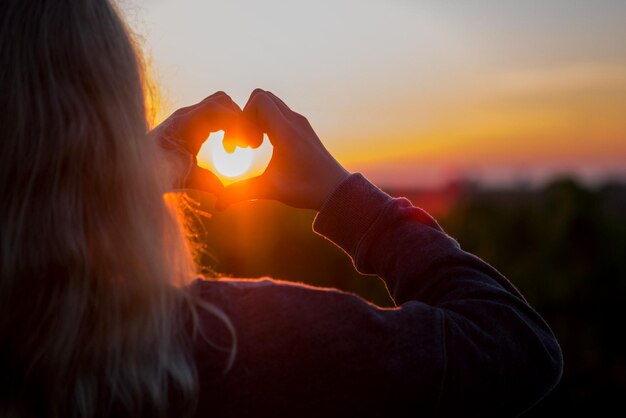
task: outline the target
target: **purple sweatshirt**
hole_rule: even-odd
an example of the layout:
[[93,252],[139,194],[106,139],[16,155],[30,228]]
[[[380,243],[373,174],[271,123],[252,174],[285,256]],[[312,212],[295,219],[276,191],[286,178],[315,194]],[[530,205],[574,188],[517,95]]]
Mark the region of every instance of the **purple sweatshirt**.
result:
[[[193,340],[193,353],[197,366],[200,388],[197,417],[215,417],[506,417],[519,415],[545,396],[559,381],[562,371],[562,354],[552,331],[509,281],[482,260],[461,250],[456,241],[447,235],[429,215],[403,198],[391,198],[359,174],[352,174],[334,191],[315,218],[313,229],[342,248],[350,256],[359,272],[382,277],[397,306],[383,309],[351,293],[273,280],[197,280],[190,286],[195,293],[220,308],[230,319],[237,334],[237,353],[231,369],[224,373],[227,354],[196,336]],[[225,326],[208,313],[200,322],[213,342],[226,346],[230,338]]]

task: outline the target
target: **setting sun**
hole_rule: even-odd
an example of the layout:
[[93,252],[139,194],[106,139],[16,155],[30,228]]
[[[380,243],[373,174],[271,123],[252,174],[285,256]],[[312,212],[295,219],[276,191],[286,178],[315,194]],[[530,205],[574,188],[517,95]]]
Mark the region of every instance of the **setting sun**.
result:
[[235,151],[231,155],[222,149],[219,151],[213,153],[213,161],[216,168],[221,174],[227,177],[236,177],[241,175],[248,171],[252,162],[252,151],[249,147],[245,148],[236,147]]
[[201,148],[197,156],[198,165],[215,173],[225,185],[230,183],[259,175],[262,173],[269,162],[272,154],[272,147],[267,137],[261,146],[257,149],[237,147],[233,153],[227,153],[223,146],[224,131],[219,131],[211,134]]
[[[348,170],[364,172],[375,182],[395,187],[408,186],[433,187],[468,178],[487,184],[540,183],[554,176],[569,175],[591,181],[613,178],[626,179],[626,60],[626,42],[616,42],[626,37],[626,0],[520,2],[514,0],[467,2],[418,1],[345,1],[289,2],[270,0],[263,2],[213,2],[190,0],[182,2],[152,1],[141,2],[147,16],[138,23],[149,28],[145,44],[164,93],[163,118],[179,108],[197,102],[215,91],[225,91],[242,107],[253,90],[258,87],[271,90],[310,120],[324,143]],[[308,18],[295,24],[287,17],[304,15]],[[207,26],[206,15],[220,16]],[[130,7],[130,16],[137,15],[136,7]],[[220,39],[209,46],[206,39]],[[193,57],[193,65],[181,65]]]

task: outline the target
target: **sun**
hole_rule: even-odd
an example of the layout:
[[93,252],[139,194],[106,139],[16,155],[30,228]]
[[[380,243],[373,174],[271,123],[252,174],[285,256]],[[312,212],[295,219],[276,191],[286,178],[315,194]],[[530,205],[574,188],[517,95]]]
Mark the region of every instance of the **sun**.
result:
[[252,149],[248,147],[245,148],[237,147],[233,153],[226,152],[222,145],[224,137],[224,131],[219,131],[211,134],[209,138],[202,146],[198,154],[198,165],[216,172],[219,176],[232,179],[244,176],[251,168],[254,158],[254,153]]
[[216,170],[222,175],[226,177],[233,178],[244,175],[250,168],[253,160],[253,153],[251,148],[247,147],[246,148],[236,147],[234,152],[231,154],[226,152],[221,145],[213,148],[212,157],[213,164]]
[[264,139],[261,145],[254,149],[247,147],[237,147],[233,153],[227,153],[223,147],[224,131],[218,131],[211,134],[201,147],[197,156],[197,165],[212,172],[217,176],[225,187],[235,182],[262,175],[269,164],[273,154],[273,147],[267,135],[264,135]]

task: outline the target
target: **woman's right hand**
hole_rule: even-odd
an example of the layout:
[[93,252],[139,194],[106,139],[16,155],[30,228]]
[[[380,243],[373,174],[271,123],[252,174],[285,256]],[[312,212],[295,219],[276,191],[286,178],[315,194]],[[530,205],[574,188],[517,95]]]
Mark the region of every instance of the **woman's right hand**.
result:
[[305,117],[293,111],[281,100],[271,93],[257,88],[251,95],[243,111],[244,117],[255,124],[263,132],[267,134],[274,148],[272,158],[263,175],[235,183],[225,188],[218,196],[216,206],[218,210],[222,210],[232,204],[242,201],[256,199],[270,199],[279,201],[293,207],[319,210],[330,194],[350,173],[341,166],[326,149]]
[[179,109],[147,135],[158,143],[167,156],[173,188],[192,188],[215,194],[224,189],[221,181],[210,171],[197,165],[196,157],[203,143],[211,133],[221,130],[225,131],[224,141],[230,149],[234,150],[233,138],[245,138],[248,143],[257,146],[262,142],[263,136],[256,128],[244,118],[242,111],[236,103],[225,93],[220,91],[209,96],[197,104]]

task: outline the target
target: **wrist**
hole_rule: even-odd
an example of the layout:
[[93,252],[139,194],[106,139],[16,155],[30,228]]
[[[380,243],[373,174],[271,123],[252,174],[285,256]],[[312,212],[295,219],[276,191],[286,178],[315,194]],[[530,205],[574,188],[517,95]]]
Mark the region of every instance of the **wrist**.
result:
[[387,194],[371,183],[359,173],[354,173],[340,183],[328,198],[316,216],[313,225],[313,231],[327,238],[336,244],[352,257],[360,272],[370,274],[371,270],[365,266],[356,264],[359,257],[359,246],[364,236],[376,220],[383,209],[392,201],[392,197]]
[[351,174],[346,169],[339,165],[338,165],[337,169],[327,172],[321,187],[318,189],[320,192],[315,200],[313,209],[319,211],[337,189]]

